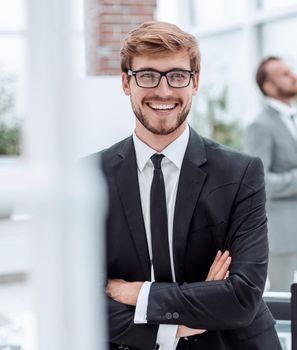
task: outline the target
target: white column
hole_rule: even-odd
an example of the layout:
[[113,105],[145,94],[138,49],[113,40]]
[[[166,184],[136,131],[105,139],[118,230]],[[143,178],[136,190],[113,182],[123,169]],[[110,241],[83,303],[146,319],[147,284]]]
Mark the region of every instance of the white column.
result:
[[80,176],[74,170],[74,166],[79,134],[73,118],[77,100],[73,68],[74,53],[72,49],[73,32],[72,21],[72,12],[73,0],[28,0],[28,116],[26,121],[24,137],[24,162],[28,165],[26,175],[28,201],[31,205],[35,251],[35,264],[32,276],[36,293],[36,315],[38,350],[78,350],[84,349],[93,350],[104,349],[105,328],[102,302],[103,270],[101,265],[103,244],[98,239],[104,236],[99,220],[103,212],[98,201],[98,192],[93,185],[92,179]]

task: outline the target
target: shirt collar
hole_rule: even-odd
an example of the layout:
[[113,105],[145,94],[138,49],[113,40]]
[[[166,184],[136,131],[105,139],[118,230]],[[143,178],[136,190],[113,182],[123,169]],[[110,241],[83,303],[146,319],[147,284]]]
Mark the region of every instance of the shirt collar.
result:
[[[184,156],[187,146],[189,138],[189,128],[188,123],[183,133],[175,140],[166,147],[161,153],[168,159],[173,163],[180,169],[181,167]],[[136,155],[137,165],[140,171],[144,171],[143,170],[146,164],[150,159],[152,155],[156,153],[156,151],[141,141],[137,136],[135,132],[133,134],[133,140],[135,148]]]
[[290,106],[278,100],[268,97],[266,99],[268,105],[283,115],[288,115],[286,116],[295,115],[297,111],[295,106]]

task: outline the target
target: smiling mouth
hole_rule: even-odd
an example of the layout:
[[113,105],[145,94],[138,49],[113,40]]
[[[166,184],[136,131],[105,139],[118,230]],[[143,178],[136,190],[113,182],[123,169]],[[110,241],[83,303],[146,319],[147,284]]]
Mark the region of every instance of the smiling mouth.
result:
[[151,103],[146,103],[147,106],[155,111],[170,111],[177,107],[178,104],[176,103],[161,104]]

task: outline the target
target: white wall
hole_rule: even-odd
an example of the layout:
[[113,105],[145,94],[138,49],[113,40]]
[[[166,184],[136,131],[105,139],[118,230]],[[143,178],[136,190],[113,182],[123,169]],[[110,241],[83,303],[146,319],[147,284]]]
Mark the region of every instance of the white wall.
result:
[[134,128],[134,115],[130,106],[130,99],[123,92],[121,86],[121,79],[119,75],[112,77],[99,77],[85,78],[80,80],[77,88],[78,96],[76,115],[77,127],[79,135],[79,148],[78,150],[79,156],[84,156],[110,146],[131,134]]

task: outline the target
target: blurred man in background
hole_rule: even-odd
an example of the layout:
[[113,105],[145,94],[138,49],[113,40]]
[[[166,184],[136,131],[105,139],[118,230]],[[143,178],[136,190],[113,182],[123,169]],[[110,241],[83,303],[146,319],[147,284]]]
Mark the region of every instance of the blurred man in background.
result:
[[293,104],[297,94],[297,78],[281,58],[275,57],[269,57],[261,61],[256,74],[256,81],[265,98],[265,106],[257,118],[247,129],[245,137],[245,150],[253,155],[259,156],[263,160],[266,178],[268,227],[269,231],[270,257],[268,273],[271,291],[288,291],[292,282],[297,269],[297,111]]

